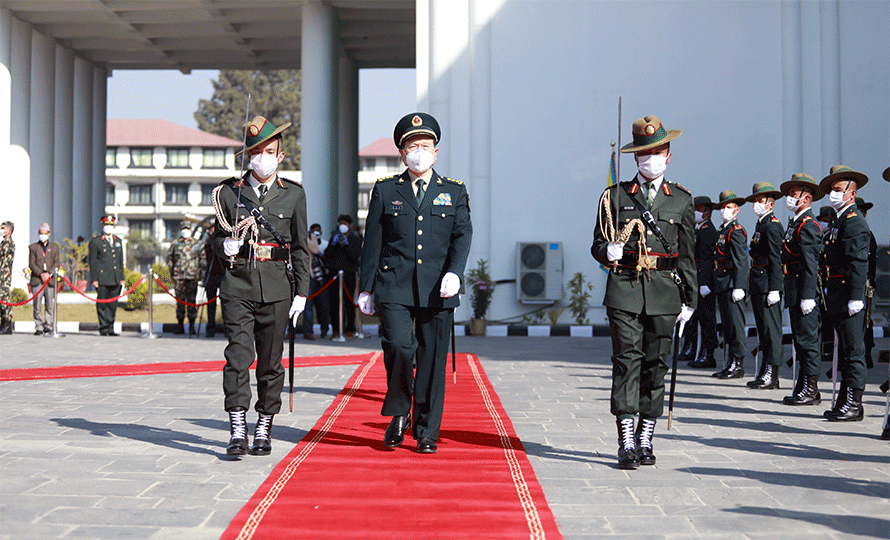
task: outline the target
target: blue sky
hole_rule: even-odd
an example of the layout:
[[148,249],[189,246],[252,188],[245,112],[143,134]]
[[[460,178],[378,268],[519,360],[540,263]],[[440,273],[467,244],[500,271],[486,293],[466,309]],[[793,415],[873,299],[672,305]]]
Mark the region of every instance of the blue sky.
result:
[[[162,119],[193,128],[198,127],[193,116],[200,99],[208,99],[212,94],[212,80],[219,76],[216,70],[196,70],[186,76],[178,71],[138,71],[116,70],[108,80],[108,118]],[[359,71],[359,148],[364,147],[381,137],[391,136],[393,128],[399,118],[416,110],[416,78],[414,69],[364,69]]]

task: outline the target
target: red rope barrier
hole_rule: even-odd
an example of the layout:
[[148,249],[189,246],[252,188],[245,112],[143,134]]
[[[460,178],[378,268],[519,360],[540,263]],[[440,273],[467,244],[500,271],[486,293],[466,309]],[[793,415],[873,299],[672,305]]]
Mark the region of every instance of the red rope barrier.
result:
[[52,278],[52,276],[45,281],[43,283],[39,290],[30,298],[22,302],[17,303],[13,302],[6,302],[0,299],[0,305],[11,306],[15,307],[16,306],[21,306],[26,304],[30,302],[36,298],[44,289]]
[[207,305],[216,301],[218,297],[218,295],[211,299],[203,303],[196,304],[185,301],[178,298],[165,286],[159,277],[154,278],[160,286],[177,302],[184,305],[192,307],[199,307]]
[[67,277],[62,276],[62,278],[71,288],[73,290],[82,296],[96,303],[109,303],[117,301],[133,292],[145,279],[145,276],[142,276],[139,281],[135,283],[132,287],[116,297],[105,299],[95,299],[82,292],[78,289],[69,281]]
[[347,296],[354,307],[359,307],[357,303],[356,303],[346,285],[345,280],[343,283],[343,287],[346,292]]
[[315,293],[307,297],[307,300],[313,299],[326,289],[336,281],[337,277],[335,277],[331,279],[331,280]]

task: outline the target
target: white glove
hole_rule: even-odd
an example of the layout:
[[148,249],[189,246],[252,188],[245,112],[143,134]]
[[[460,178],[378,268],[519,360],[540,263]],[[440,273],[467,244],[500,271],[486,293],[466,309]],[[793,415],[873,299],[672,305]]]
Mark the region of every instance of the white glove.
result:
[[622,258],[625,243],[620,242],[614,242],[608,244],[607,249],[607,257],[609,261],[616,261]]
[[361,292],[358,299],[358,305],[362,313],[366,315],[373,315],[375,311],[373,304],[373,299],[371,294],[367,292]]
[[848,312],[851,317],[860,311],[865,308],[864,301],[855,301],[848,301]]
[[800,308],[803,315],[806,315],[812,312],[816,306],[816,301],[813,299],[803,299],[800,303]]
[[292,320],[294,328],[297,326],[297,321],[305,306],[307,298],[299,295],[294,297],[292,304],[289,311],[289,315]]
[[238,254],[243,243],[243,239],[226,238],[223,243],[223,250],[226,256],[233,256]]
[[681,307],[681,310],[677,317],[676,322],[683,322],[684,324],[690,320],[694,312],[694,309],[687,306],[684,303]]
[[699,292],[700,296],[704,297],[708,296],[711,292],[711,291],[710,287],[706,285],[702,285]]
[[440,289],[440,296],[443,298],[448,298],[452,297],[460,291],[460,279],[456,274],[449,272],[443,276]]
[[774,305],[780,301],[780,295],[779,291],[770,291],[767,296],[767,305],[770,306]]
[[743,289],[733,289],[732,294],[732,300],[735,304],[741,300],[745,297],[745,290]]

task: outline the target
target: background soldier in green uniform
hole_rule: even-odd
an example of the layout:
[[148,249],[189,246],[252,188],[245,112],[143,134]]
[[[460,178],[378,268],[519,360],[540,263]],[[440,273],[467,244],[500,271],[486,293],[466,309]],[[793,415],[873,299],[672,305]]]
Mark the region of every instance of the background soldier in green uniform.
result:
[[[167,262],[171,276],[175,283],[175,290],[177,298],[193,304],[196,302],[198,283],[206,264],[205,250],[199,240],[192,238],[192,232],[187,222],[183,221],[181,225],[180,237],[172,242],[167,255]],[[189,323],[189,334],[196,334],[195,324],[197,316],[197,307],[191,305],[187,306],[177,301],[176,307],[177,327],[174,333],[179,334],[184,334],[184,321],[187,311]]]
[[[222,317],[229,343],[225,350],[226,364],[223,371],[224,406],[230,417],[230,438],[226,454],[237,456],[247,453],[246,412],[251,402],[250,367],[256,357],[257,400],[255,406],[258,416],[251,453],[257,455],[271,454],[271,432],[273,416],[280,411],[284,376],[282,363],[283,341],[290,315],[294,323],[304,308],[309,288],[309,254],[307,245],[306,200],[303,186],[276,175],[278,165],[284,158],[280,135],[291,123],[278,127],[258,115],[246,127],[246,148],[252,169],[241,178],[231,178],[221,183],[213,192],[214,206],[217,212],[216,230],[211,243],[216,254],[222,258],[226,272],[220,287]],[[245,244],[242,231],[236,231],[237,238],[232,237],[232,227],[249,214],[249,207],[256,209],[282,237],[283,245],[261,224],[247,230],[249,242]],[[292,267],[296,296],[292,296],[292,287],[288,274],[288,258]],[[239,193],[248,202],[239,201]]]
[[792,394],[783,398],[783,403],[787,405],[817,405],[822,402],[818,386],[821,364],[819,328],[819,312],[816,308],[817,298],[821,298],[818,282],[818,262],[821,249],[822,229],[812,212],[811,205],[823,197],[823,192],[812,176],[802,173],[794,173],[790,180],[781,184],[780,189],[786,197],[786,207],[793,213],[785,233],[782,254],[785,276],[784,282],[785,302],[789,310],[790,323],[796,357],[799,363],[798,378]]
[[715,251],[715,284],[723,331],[725,352],[728,356],[723,370],[712,375],[719,379],[730,379],[744,377],[743,363],[746,351],[745,319],[742,301],[745,297],[748,284],[750,262],[747,253],[747,235],[744,228],[736,221],[741,206],[747,201],[730,190],[720,192],[719,201],[714,208],[720,211],[723,224],[720,229]]
[[829,195],[831,204],[838,212],[838,217],[823,237],[823,249],[819,264],[826,292],[827,317],[830,324],[837,333],[839,373],[842,377],[842,390],[833,409],[825,412],[825,417],[831,421],[861,421],[864,416],[862,401],[866,375],[866,365],[864,355],[864,338],[865,294],[870,234],[868,226],[855,204],[857,190],[868,182],[867,176],[842,165],[835,165],[820,183],[820,188]]
[[[866,297],[865,333],[864,334],[866,364],[869,369],[874,366],[872,355],[872,351],[875,345],[874,338],[874,331],[872,317],[872,307],[877,268],[877,242],[873,232],[869,231],[870,240],[868,258]],[[874,206],[872,202],[867,202],[863,199],[857,196],[856,201],[856,205],[863,217],[867,219],[867,213]]]
[[[97,299],[108,299],[118,297],[125,282],[123,258],[123,251],[121,238],[113,234],[115,222],[114,216],[108,215],[101,219],[103,234],[93,236],[88,245],[88,256],[92,285],[97,290]],[[100,336],[117,336],[113,329],[118,302],[114,301],[107,303],[97,302],[96,307]]]
[[751,260],[751,267],[749,277],[749,290],[762,359],[760,370],[755,379],[747,383],[748,387],[754,389],[779,389],[779,366],[782,360],[782,319],[781,290],[783,286],[783,275],[781,255],[783,230],[780,222],[773,212],[775,200],[782,197],[782,193],[774,188],[770,182],[759,182],[754,184],[752,193],[745,201],[753,203],[753,211],[759,217],[750,244],[749,253]]
[[[716,295],[712,293],[714,286],[714,265],[716,244],[718,233],[711,219],[713,204],[708,196],[700,196],[694,198],[695,212],[695,257],[698,274],[698,299],[697,306],[686,328],[682,357],[681,359],[689,359],[688,366],[695,368],[716,368],[714,351],[718,345],[716,326]],[[696,346],[699,325],[701,329],[701,351],[696,359]]]
[[[14,229],[14,224],[10,221],[4,221],[0,227],[0,300],[7,303],[10,303],[10,292],[15,246],[11,236]],[[0,334],[12,334],[14,323],[12,317],[12,306],[0,304]]]
[[[639,171],[633,181],[620,183],[606,189],[601,200],[591,250],[593,257],[610,270],[604,300],[609,319],[613,350],[612,363],[611,413],[616,416],[619,439],[618,466],[624,470],[655,464],[652,442],[656,420],[663,414],[664,382],[675,321],[690,319],[697,300],[694,289],[697,283],[694,255],[694,218],[693,199],[685,188],[665,180],[664,173],[671,157],[669,142],[681,134],[680,130],[666,131],[657,116],[647,116],[633,122],[633,142],[623,147],[622,152],[633,152]],[[625,240],[622,231],[610,230],[613,218],[622,228],[633,225],[641,216],[640,206],[648,210],[669,245],[666,251],[652,227],[642,221]],[[681,305],[681,295],[673,275],[680,275],[688,305]],[[641,241],[658,242],[642,250]],[[635,429],[635,417],[640,416],[639,429]]]
[[[384,445],[397,448],[403,441],[405,432],[411,424],[419,453],[435,453],[443,415],[448,343],[453,324],[453,309],[460,304],[458,293],[471,244],[472,230],[467,189],[461,181],[443,177],[432,169],[436,159],[440,130],[437,120],[427,113],[417,112],[405,116],[394,127],[394,141],[407,168],[402,174],[378,180],[372,191],[362,253],[359,306],[364,314],[373,314],[375,298],[380,313],[382,346],[387,376],[387,391],[380,414],[393,417],[384,434]],[[416,377],[411,361],[416,362]]]

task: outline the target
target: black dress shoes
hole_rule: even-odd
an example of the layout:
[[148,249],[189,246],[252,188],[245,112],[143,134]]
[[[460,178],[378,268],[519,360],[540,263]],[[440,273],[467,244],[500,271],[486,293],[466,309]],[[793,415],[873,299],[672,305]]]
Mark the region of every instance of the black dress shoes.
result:
[[432,454],[437,452],[437,443],[433,439],[422,437],[417,441],[417,452],[423,454]]
[[742,359],[738,358],[733,358],[729,366],[724,371],[719,373],[716,377],[721,380],[730,379],[740,378],[744,377],[744,370],[742,366]]
[[654,455],[652,448],[646,447],[640,447],[638,454],[638,461],[640,465],[649,466],[656,464],[656,458]]
[[639,468],[640,464],[636,450],[622,447],[618,451],[618,469],[635,469]]
[[394,416],[384,435],[384,444],[388,447],[398,447],[404,440],[405,431],[410,427],[411,423],[410,419],[408,415],[401,416]]

